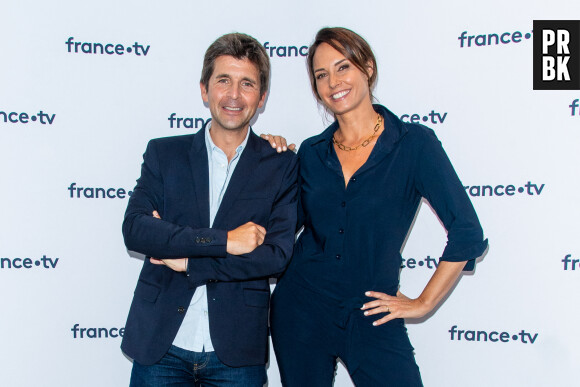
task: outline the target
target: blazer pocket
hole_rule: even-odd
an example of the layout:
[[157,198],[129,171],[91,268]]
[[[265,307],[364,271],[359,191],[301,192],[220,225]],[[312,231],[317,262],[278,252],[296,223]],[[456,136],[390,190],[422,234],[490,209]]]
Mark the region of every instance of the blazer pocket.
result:
[[134,293],[136,297],[143,299],[152,303],[156,302],[161,289],[154,285],[149,284],[140,280],[139,281]]
[[253,289],[244,289],[244,300],[246,305],[248,306],[266,308],[269,306],[270,292],[269,290]]

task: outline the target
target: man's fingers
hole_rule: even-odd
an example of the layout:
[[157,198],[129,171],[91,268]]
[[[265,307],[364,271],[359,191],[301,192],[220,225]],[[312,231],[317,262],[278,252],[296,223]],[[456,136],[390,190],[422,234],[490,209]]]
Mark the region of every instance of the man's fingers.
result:
[[162,260],[161,260],[154,258],[150,258],[150,262],[153,264],[158,265],[165,265],[165,262]]
[[259,233],[265,236],[266,234],[266,229],[263,227],[259,225],[256,225],[256,227]]
[[160,215],[159,214],[155,209],[153,212],[153,216],[154,218],[161,219]]

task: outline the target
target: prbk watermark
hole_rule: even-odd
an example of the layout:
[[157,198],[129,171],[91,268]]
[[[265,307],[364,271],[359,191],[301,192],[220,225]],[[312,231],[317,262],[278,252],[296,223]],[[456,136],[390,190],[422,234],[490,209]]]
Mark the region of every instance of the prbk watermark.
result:
[[71,329],[72,334],[74,339],[103,339],[123,337],[125,328],[124,327],[120,328],[114,327],[109,328],[105,327],[82,327],[77,322]]
[[399,117],[403,122],[419,123],[422,121],[426,123],[432,124],[434,125],[439,124],[443,124],[448,114],[447,112],[442,113],[436,112],[433,108],[430,113],[424,114],[413,113],[409,114],[404,114]]
[[55,257],[56,258],[47,257],[47,255],[43,255],[42,257],[36,259],[15,257],[16,258],[4,257],[0,257],[0,269],[31,269],[35,268],[48,269],[55,269],[60,259]]
[[279,57],[283,58],[290,57],[306,57],[308,54],[308,45],[297,46],[299,45],[289,45],[291,46],[279,45],[277,46],[273,45],[269,42],[264,42],[263,45],[270,57]]
[[209,121],[211,121],[211,117],[206,119],[199,117],[176,117],[177,113],[171,113],[168,119],[170,123],[170,128],[177,128],[200,129],[206,126]]
[[144,45],[137,42],[129,45],[114,43],[105,43],[83,42],[75,41],[73,37],[69,37],[65,42],[68,53],[76,53],[108,55],[116,55],[133,54],[137,56],[147,56],[151,45]]
[[55,119],[55,114],[46,113],[42,109],[38,113],[12,112],[0,111],[0,122],[17,124],[18,123],[27,124],[32,122],[36,122],[45,125],[52,125]]
[[472,197],[514,196],[517,195],[537,196],[541,195],[545,187],[545,184],[540,184],[529,182],[518,187],[514,184],[484,185],[478,185],[464,186],[467,193]]
[[533,90],[580,90],[580,20],[534,20],[533,67]]
[[466,329],[458,329],[458,325],[453,325],[448,332],[449,332],[451,341],[483,342],[490,342],[495,343],[499,342],[504,343],[514,342],[526,344],[534,344],[538,338],[539,333],[529,333],[522,329],[518,334],[511,334],[505,331],[470,330]]
[[124,199],[132,195],[133,191],[122,188],[114,188],[92,187],[86,187],[78,186],[76,182],[72,182],[67,189],[69,192],[69,197],[73,199]]
[[523,33],[519,31],[498,33],[478,34],[468,34],[468,31],[463,31],[457,39],[459,40],[459,47],[462,48],[477,47],[490,46],[505,45],[513,43],[519,43],[532,38],[532,31]]

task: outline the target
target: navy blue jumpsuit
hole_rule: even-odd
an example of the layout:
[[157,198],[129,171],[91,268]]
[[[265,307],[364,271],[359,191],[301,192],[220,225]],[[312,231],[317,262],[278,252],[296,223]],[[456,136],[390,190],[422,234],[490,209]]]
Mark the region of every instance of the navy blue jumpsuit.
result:
[[432,130],[421,125],[402,122],[382,105],[374,105],[375,110],[384,117],[385,129],[378,139],[368,159],[351,178],[346,188],[341,167],[331,139],[338,128],[337,121],[320,134],[305,140],[298,151],[300,167],[299,227],[305,226],[295,247],[291,263],[276,287],[272,299],[271,323],[273,343],[283,384],[287,386],[330,386],[334,375],[336,357],[342,358],[356,386],[422,386],[421,380],[403,319],[396,319],[380,326],[371,323],[383,315],[366,317],[360,309],[370,299],[364,296],[365,291],[372,290],[396,296],[399,285],[399,276],[402,263],[401,249],[422,198],[426,198],[448,231],[448,242],[440,260],[449,261],[466,261],[465,270],[472,270],[477,257],[481,256],[487,247],[476,213],[444,150]]

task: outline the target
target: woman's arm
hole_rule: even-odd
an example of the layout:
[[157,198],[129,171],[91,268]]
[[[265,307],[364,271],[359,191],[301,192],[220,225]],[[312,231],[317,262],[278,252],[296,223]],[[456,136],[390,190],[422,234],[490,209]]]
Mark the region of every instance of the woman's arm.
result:
[[446,228],[448,240],[437,269],[419,297],[412,300],[399,292],[394,296],[372,291],[365,293],[369,297],[374,297],[375,301],[367,302],[362,308],[367,316],[381,313],[389,313],[373,323],[379,325],[396,318],[419,318],[425,316],[437,306],[457,281],[462,270],[473,270],[475,259],[483,254],[487,247],[487,240],[483,240],[483,232],[474,209],[450,161],[433,131],[427,129],[424,133],[423,143],[418,157],[415,185],[419,193],[426,198]]
[[365,311],[365,315],[370,316],[380,313],[386,313],[388,314],[372,323],[376,326],[397,318],[419,318],[424,316],[434,309],[454,285],[462,271],[466,261],[456,262],[440,261],[438,267],[428,283],[419,297],[415,299],[411,299],[399,292],[395,296],[391,296],[384,293],[372,291],[366,291],[365,296],[374,298],[376,300],[365,303],[361,309]]

